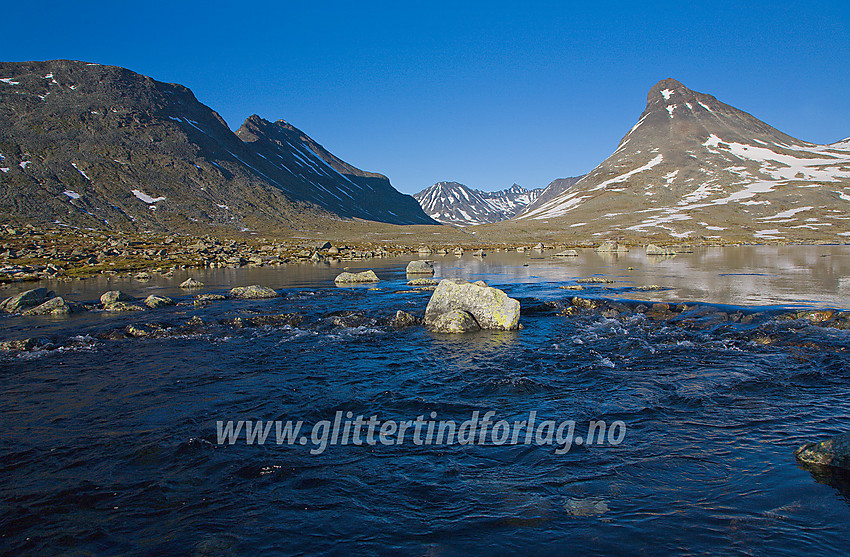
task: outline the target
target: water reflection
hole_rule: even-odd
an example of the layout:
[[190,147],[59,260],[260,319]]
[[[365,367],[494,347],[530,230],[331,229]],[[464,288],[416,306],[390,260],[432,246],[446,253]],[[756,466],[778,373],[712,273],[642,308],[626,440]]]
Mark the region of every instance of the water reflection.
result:
[[[484,280],[495,285],[543,283],[573,283],[581,277],[604,276],[616,281],[608,295],[651,301],[687,300],[736,305],[808,305],[846,307],[850,288],[850,246],[742,246],[699,248],[673,256],[647,256],[641,248],[621,253],[598,253],[589,249],[578,250],[578,257],[554,258],[555,249],[543,253],[489,252],[486,257],[472,256],[470,250],[461,257],[432,255],[437,277]],[[8,295],[38,286],[44,286],[74,301],[92,301],[108,290],[120,289],[138,297],[153,293],[176,296],[189,294],[178,285],[190,276],[205,283],[207,290],[225,290],[237,285],[262,284],[278,289],[332,287],[335,276],[345,270],[352,272],[374,269],[383,282],[371,286],[386,287],[387,281],[406,282],[405,265],[414,256],[350,262],[292,264],[279,267],[175,270],[172,276],[153,275],[153,280],[142,282],[128,276],[101,276],[82,281],[47,281],[11,284],[4,290]],[[636,291],[627,287],[645,287],[653,285],[664,287],[662,291]]]

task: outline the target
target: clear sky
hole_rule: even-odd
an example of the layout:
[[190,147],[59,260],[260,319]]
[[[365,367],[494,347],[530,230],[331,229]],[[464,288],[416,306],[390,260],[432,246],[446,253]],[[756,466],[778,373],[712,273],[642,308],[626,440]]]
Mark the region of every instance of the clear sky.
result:
[[268,2],[57,2],[6,2],[0,44],[0,58],[9,61],[67,58],[123,66],[160,80],[184,84],[236,129],[253,112],[269,120],[286,119],[341,158],[362,169],[387,174],[396,188],[410,194],[438,181],[454,180],[486,191],[511,186],[542,187],[553,179],[587,172],[608,156],[644,110],[647,90],[658,80],[672,76],[694,90],[711,94],[800,139],[826,144],[850,136],[850,2],[699,2],[497,2],[384,2],[288,1]]

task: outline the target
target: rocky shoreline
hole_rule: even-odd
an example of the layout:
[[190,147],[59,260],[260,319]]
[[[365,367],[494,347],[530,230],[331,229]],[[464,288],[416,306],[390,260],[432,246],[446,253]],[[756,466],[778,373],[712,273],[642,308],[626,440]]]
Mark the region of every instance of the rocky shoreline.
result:
[[[155,274],[168,275],[177,269],[259,267],[306,263],[331,263],[397,256],[464,255],[483,257],[489,252],[548,253],[557,257],[576,256],[578,249],[592,249],[602,253],[622,253],[631,250],[645,250],[648,256],[669,257],[692,251],[695,246],[733,246],[758,244],[725,243],[697,244],[672,243],[663,245],[626,243],[603,240],[595,242],[518,244],[518,243],[474,243],[424,244],[420,241],[398,242],[348,242],[308,241],[301,239],[276,239],[246,235],[233,237],[195,236],[179,234],[132,233],[56,228],[39,229],[31,225],[15,227],[8,225],[0,226],[0,287],[10,283],[49,279],[76,280],[99,275],[130,275],[145,281]],[[826,245],[822,242],[813,245]]]

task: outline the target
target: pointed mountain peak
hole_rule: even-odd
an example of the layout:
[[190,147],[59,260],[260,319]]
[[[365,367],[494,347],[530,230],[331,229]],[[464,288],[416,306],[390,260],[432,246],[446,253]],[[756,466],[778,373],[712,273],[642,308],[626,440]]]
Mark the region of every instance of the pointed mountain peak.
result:
[[665,106],[671,104],[690,102],[697,102],[705,97],[713,99],[713,97],[696,92],[689,89],[680,82],[671,78],[667,78],[656,83],[649,91],[647,95],[647,108],[654,105],[660,104]]

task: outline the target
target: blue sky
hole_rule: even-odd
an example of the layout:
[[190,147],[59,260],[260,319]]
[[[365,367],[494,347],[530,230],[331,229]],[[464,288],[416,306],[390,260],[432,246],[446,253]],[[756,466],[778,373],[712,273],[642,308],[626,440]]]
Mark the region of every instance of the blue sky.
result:
[[182,83],[192,89],[199,100],[219,112],[234,130],[250,113],[291,122],[341,158],[360,168],[387,174],[396,188],[409,194],[440,180],[455,180],[480,189],[499,189],[515,183],[540,188],[553,179],[587,172],[608,156],[645,108],[647,90],[660,79],[672,76],[694,90],[709,93],[800,139],[826,144],[850,136],[850,2],[658,2],[558,3],[446,2],[172,2],[72,2],[14,3],[4,6],[5,24],[0,39],[0,59],[11,61],[68,58],[123,66],[163,81]]

